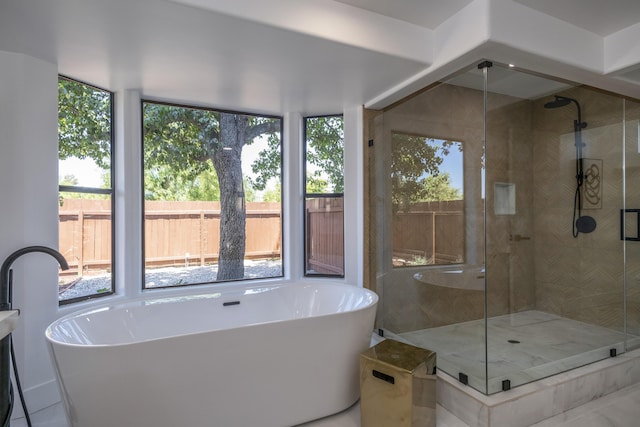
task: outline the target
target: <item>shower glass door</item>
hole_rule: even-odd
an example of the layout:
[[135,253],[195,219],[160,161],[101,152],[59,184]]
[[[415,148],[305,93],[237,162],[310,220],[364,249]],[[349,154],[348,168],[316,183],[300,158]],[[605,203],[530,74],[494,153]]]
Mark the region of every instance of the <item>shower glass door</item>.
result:
[[625,119],[624,124],[625,154],[625,179],[623,184],[625,189],[625,197],[620,216],[623,229],[621,233],[625,246],[625,287],[627,320],[626,325],[628,350],[640,348],[640,219],[640,103],[634,100],[624,99],[624,106]]
[[370,148],[370,220],[374,231],[376,291],[382,295],[380,323],[386,336],[438,352],[438,368],[477,389],[486,391],[486,358],[484,262],[483,112],[484,94],[482,77],[474,67],[388,108],[376,114],[370,125],[374,143]]
[[486,201],[487,390],[490,394],[625,352],[624,307],[624,243],[620,238],[620,209],[623,203],[623,175],[624,119],[622,98],[588,88],[571,85],[494,64],[487,70],[486,153]]

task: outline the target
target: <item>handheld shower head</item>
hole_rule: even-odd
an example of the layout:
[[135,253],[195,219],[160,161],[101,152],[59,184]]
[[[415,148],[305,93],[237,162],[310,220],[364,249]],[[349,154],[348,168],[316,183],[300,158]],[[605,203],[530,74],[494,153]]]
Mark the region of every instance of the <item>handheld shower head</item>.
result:
[[583,157],[582,150],[585,145],[582,141],[581,134],[581,130],[587,127],[587,123],[582,121],[581,114],[581,107],[578,101],[572,98],[556,95],[554,100],[544,104],[544,108],[549,109],[553,109],[563,107],[573,102],[576,105],[578,118],[574,122],[574,131],[576,154],[576,189],[574,197],[574,208],[572,224],[572,233],[574,238],[578,237],[578,233],[590,233],[594,231],[596,227],[596,223],[595,219],[589,216],[582,216],[581,212],[582,208],[582,201],[581,188],[583,184],[585,174],[583,170]]

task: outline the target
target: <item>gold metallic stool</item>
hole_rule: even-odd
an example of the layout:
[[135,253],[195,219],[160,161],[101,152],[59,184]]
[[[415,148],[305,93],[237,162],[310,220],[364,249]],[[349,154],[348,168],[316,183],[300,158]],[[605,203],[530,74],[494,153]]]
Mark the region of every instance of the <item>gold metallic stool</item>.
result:
[[436,353],[432,351],[388,339],[386,339],[360,355],[361,417],[361,427],[436,427]]

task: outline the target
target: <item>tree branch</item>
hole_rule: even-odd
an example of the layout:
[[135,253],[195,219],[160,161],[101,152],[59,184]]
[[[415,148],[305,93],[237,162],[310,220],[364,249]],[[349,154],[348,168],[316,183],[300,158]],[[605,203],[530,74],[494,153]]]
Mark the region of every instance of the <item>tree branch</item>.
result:
[[251,141],[257,137],[264,134],[270,133],[274,133],[280,130],[280,125],[279,121],[271,120],[253,126],[247,131],[246,135],[246,139],[245,144]]

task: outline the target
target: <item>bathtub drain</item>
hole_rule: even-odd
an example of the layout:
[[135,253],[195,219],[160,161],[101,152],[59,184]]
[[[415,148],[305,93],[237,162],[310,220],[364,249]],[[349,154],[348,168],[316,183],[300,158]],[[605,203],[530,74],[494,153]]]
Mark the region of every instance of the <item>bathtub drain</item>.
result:
[[223,302],[223,306],[227,306],[238,305],[240,304],[240,301],[230,301],[228,302]]

